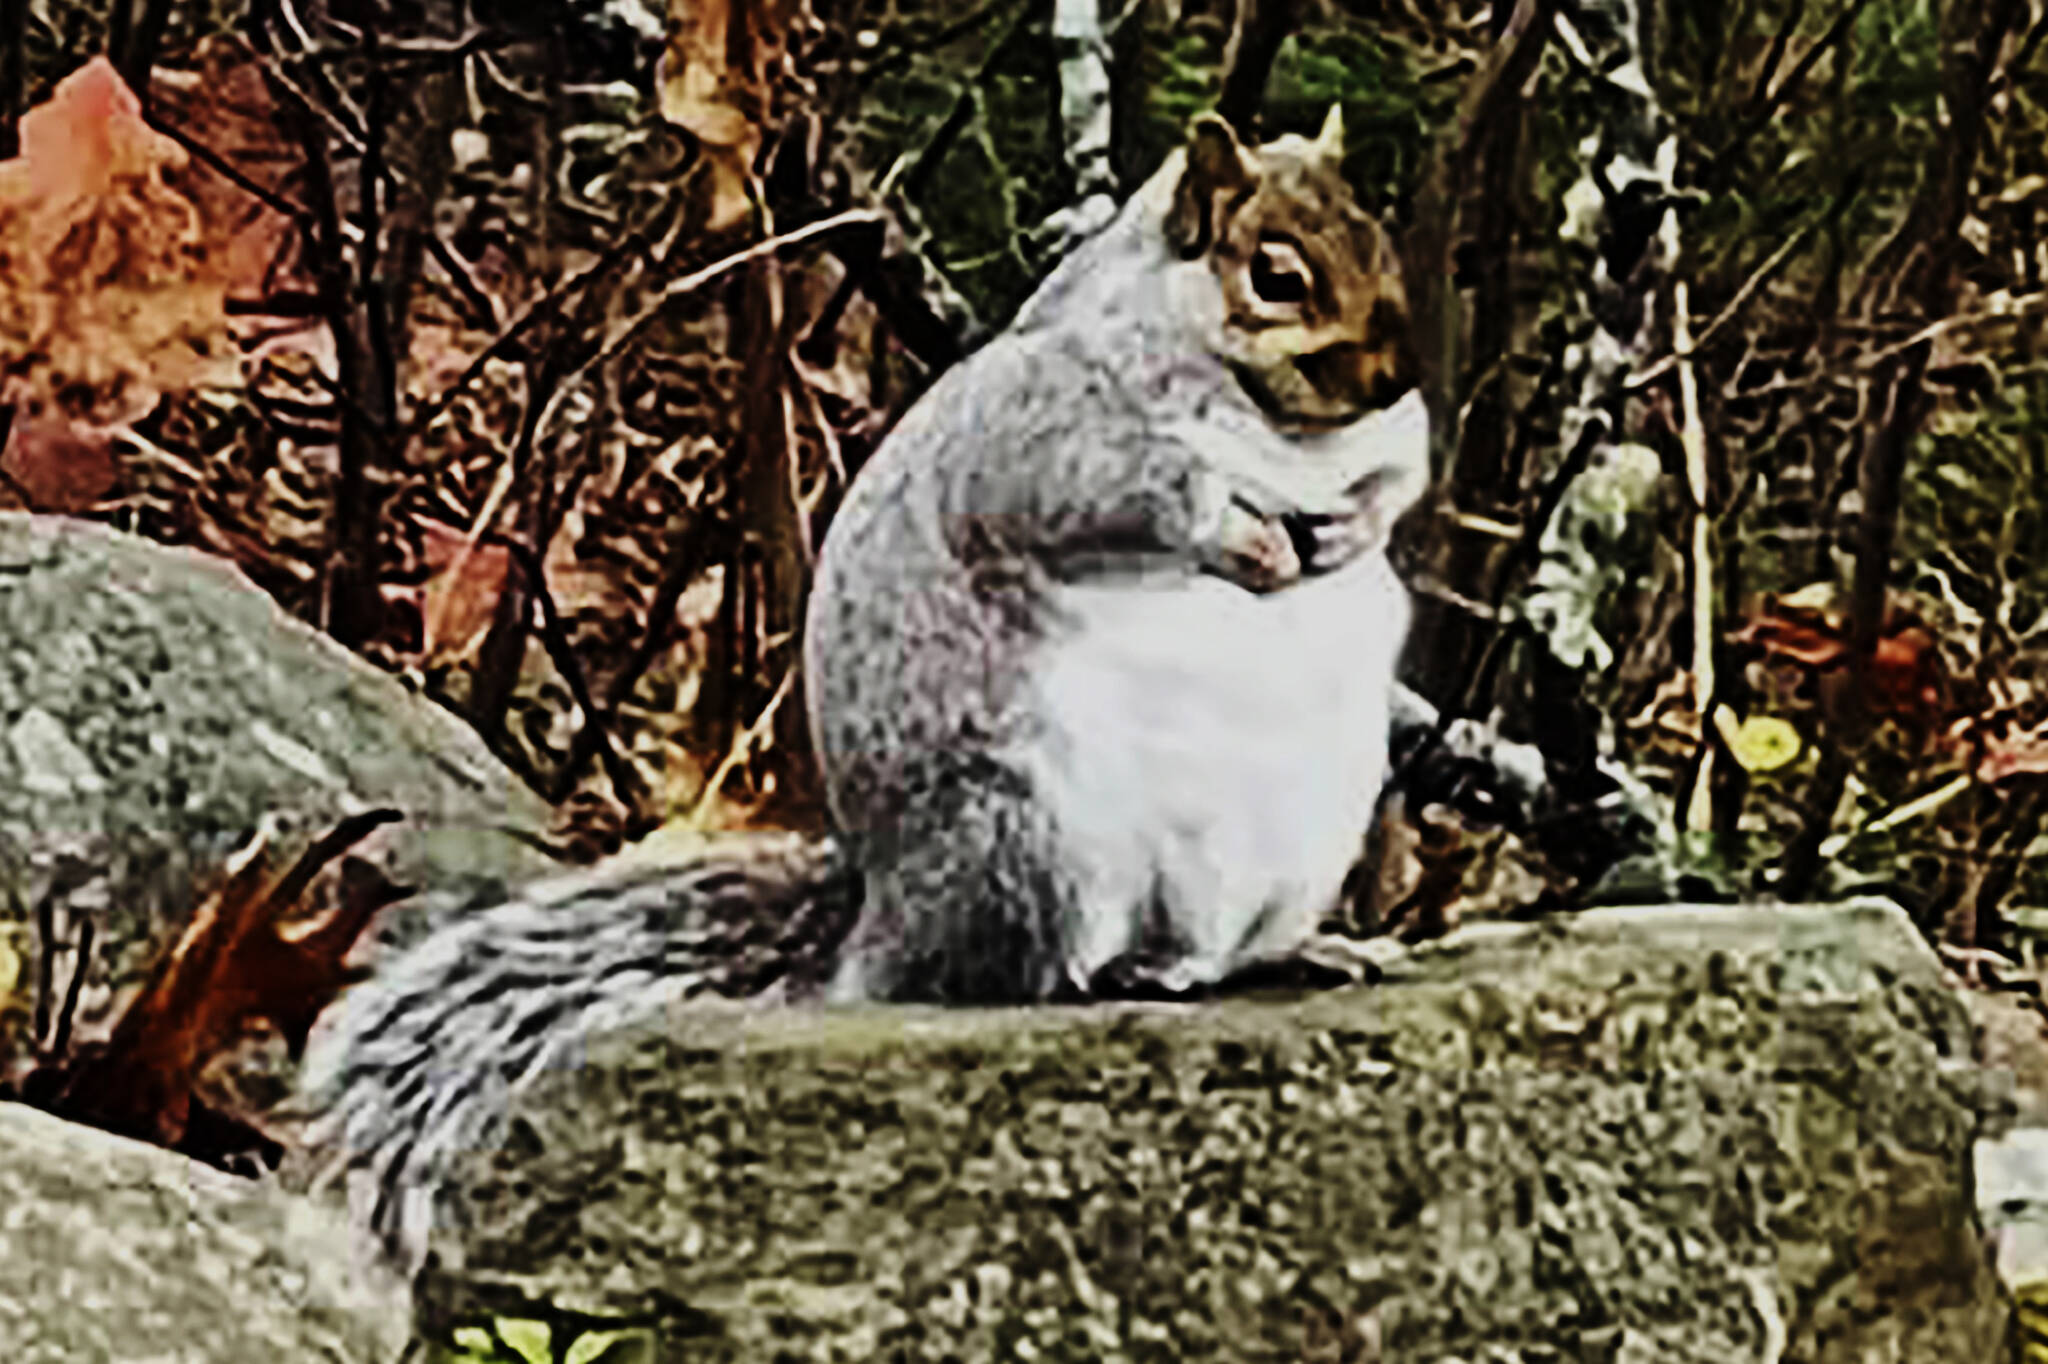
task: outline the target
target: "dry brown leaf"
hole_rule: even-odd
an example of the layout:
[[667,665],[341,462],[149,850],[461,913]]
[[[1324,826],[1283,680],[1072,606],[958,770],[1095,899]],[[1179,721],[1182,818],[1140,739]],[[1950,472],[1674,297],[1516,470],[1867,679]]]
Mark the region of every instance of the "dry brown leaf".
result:
[[[156,71],[151,82],[152,112],[159,122],[176,128],[233,166],[246,179],[274,190],[283,177],[268,168],[297,166],[303,157],[278,112],[258,56],[237,36],[214,36],[201,43],[193,71]],[[285,248],[293,224],[288,215],[197,159],[165,168],[168,182],[192,201],[205,225],[209,265],[235,298],[258,299],[269,293],[287,262]],[[298,278],[293,286],[310,290],[314,281]]]
[[[1877,641],[1866,674],[1871,710],[1926,732],[1937,730],[1950,698],[1949,679],[1933,633],[1902,608],[1888,610],[1883,633]],[[1730,637],[1732,642],[1756,648],[1765,659],[1791,663],[1824,674],[1847,665],[1849,657],[1849,624],[1840,613],[1799,609],[1785,598],[1767,606]]]
[[23,413],[13,422],[4,451],[0,451],[0,466],[13,490],[25,496],[30,509],[49,512],[78,512],[86,509],[113,490],[119,478],[119,466],[113,454],[111,438],[102,430],[68,421],[50,413],[34,416]]
[[158,960],[146,984],[115,1021],[105,1040],[46,1063],[57,1079],[49,1110],[67,1118],[174,1148],[183,1148],[194,1111],[194,1088],[207,1066],[255,1023],[275,1027],[296,1056],[316,1015],[360,973],[345,960],[374,913],[403,896],[364,864],[346,864],[338,908],[312,923],[287,926],[278,921],[303,898],[319,871],[376,827],[399,817],[383,809],[350,818],[307,850],[286,873],[272,881],[265,842],[260,837],[235,858],[222,884],[202,903],[176,944]]
[[142,121],[139,102],[109,62],[98,57],[59,83],[50,100],[22,116],[20,156],[0,164],[0,357],[5,363],[5,399],[19,404],[32,416],[51,410],[73,420],[108,425],[135,419],[151,409],[162,392],[238,375],[239,365],[224,313],[226,286],[211,256],[199,212],[165,177],[186,163],[185,151]]
[[782,31],[788,17],[786,0],[669,0],[668,39],[659,77],[661,116],[689,131],[700,142],[711,179],[708,228],[715,233],[746,221],[753,203],[753,166],[763,140],[763,127],[768,111],[770,75],[782,54]]
[[421,524],[424,557],[431,574],[422,594],[422,652],[427,662],[442,663],[464,658],[477,644],[493,620],[512,563],[510,552],[501,545],[478,543],[465,556],[462,552],[468,538],[458,529],[427,520]]

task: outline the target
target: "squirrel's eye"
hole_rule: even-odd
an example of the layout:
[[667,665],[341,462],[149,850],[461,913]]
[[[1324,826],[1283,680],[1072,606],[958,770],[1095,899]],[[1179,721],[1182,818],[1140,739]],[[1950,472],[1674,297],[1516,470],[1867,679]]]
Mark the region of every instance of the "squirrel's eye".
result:
[[1283,242],[1267,241],[1259,245],[1251,261],[1250,276],[1252,288],[1263,301],[1276,304],[1297,305],[1308,301],[1311,285],[1308,267],[1294,247]]

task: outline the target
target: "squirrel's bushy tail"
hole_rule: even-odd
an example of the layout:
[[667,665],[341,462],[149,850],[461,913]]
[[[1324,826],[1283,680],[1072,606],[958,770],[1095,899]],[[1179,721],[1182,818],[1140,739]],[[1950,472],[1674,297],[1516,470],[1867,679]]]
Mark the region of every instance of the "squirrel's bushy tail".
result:
[[826,837],[746,832],[695,840],[682,852],[634,850],[598,867],[521,889],[510,901],[458,917],[385,962],[323,1017],[306,1050],[298,1106],[311,1118],[309,1137],[321,1185],[344,1181],[353,1214],[408,1271],[423,1262],[441,1187],[455,1159],[498,1138],[512,1098],[544,1071],[576,1064],[589,1038],[658,1015],[673,1001],[703,994],[745,999],[771,990],[800,997],[821,989],[859,908],[860,876],[841,846]]

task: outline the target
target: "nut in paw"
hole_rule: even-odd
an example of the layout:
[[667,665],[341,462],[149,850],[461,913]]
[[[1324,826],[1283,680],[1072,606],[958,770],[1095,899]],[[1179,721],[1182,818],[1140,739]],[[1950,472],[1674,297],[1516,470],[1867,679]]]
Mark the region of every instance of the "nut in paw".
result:
[[1303,564],[1290,531],[1279,519],[1262,516],[1240,503],[1233,502],[1225,511],[1220,541],[1222,575],[1253,592],[1269,592],[1298,582],[1303,572]]

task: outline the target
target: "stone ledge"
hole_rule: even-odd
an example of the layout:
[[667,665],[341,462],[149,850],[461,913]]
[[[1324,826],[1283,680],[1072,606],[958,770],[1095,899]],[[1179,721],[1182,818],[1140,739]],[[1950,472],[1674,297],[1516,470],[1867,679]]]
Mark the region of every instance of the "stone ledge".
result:
[[220,1173],[169,1152],[59,1120],[19,1104],[0,1103],[0,1356],[13,1364],[246,1364],[256,1361],[330,1361],[334,1364],[391,1364],[406,1340],[403,1287],[349,1257],[346,1229],[323,1211],[257,1184]]
[[1003,1011],[689,1009],[663,1035],[612,1039],[534,1094],[502,1150],[483,1155],[466,1178],[468,1231],[442,1249],[467,1267],[428,1276],[420,1298],[429,1329],[518,1300],[663,1321],[662,1357],[698,1360],[1329,1360],[1922,1361],[1996,1357],[2009,1320],[1971,1208],[1970,1151],[1992,1102],[1969,1057],[1970,1021],[1904,914],[1879,901],[1822,909],[1634,908],[1467,932],[1401,959],[1374,989],[1192,1006]]

